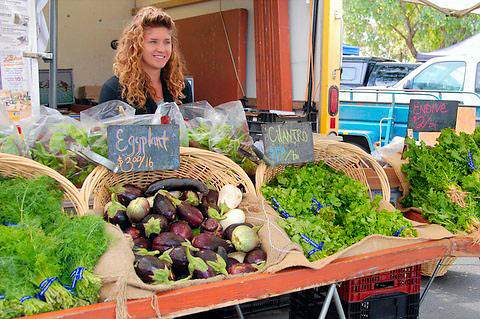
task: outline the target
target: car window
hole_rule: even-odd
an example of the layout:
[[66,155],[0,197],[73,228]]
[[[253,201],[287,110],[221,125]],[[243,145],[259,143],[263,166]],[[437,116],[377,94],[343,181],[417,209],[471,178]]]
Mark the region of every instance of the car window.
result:
[[439,62],[431,65],[418,74],[413,80],[412,89],[427,90],[456,91],[462,91],[464,86],[465,72],[466,67],[465,62],[458,61],[448,61],[446,62]]
[[342,70],[341,76],[341,80],[348,81],[352,81],[355,79],[356,69],[352,67],[343,67]]
[[369,77],[368,86],[392,86],[400,80],[417,67],[417,65],[383,65],[377,64]]
[[480,63],[478,63],[477,66],[476,73],[475,88],[475,92],[479,94],[480,94]]

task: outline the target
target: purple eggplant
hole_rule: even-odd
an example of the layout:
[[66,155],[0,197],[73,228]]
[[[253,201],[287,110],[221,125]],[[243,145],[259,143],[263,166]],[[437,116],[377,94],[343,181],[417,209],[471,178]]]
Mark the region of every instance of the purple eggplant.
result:
[[169,228],[167,219],[164,216],[156,214],[149,214],[142,219],[141,223],[137,225],[141,232],[144,237],[150,239],[148,240],[153,240],[156,236],[162,232],[168,231],[168,227]]
[[179,221],[170,225],[169,232],[175,233],[176,234],[182,237],[187,240],[191,241],[193,237],[192,229],[191,228],[187,222],[183,221]]
[[227,257],[226,261],[227,269],[227,270],[229,269],[231,265],[236,264],[237,264],[240,262],[236,259],[231,257]]
[[128,228],[132,226],[132,225],[127,215],[126,210],[118,210],[113,217],[108,217],[108,213],[104,216],[106,220],[112,224],[117,225],[123,230],[125,230]]
[[217,205],[218,201],[218,198],[219,194],[217,190],[214,190],[210,189],[206,195],[207,196],[204,196],[207,203],[209,207],[212,207],[216,209],[217,210],[219,210]]
[[210,266],[206,266],[208,267],[207,271],[195,270],[194,271],[192,277],[195,279],[205,279],[213,277],[217,276],[216,275],[216,271]]
[[147,199],[143,197],[138,197],[130,202],[128,206],[126,211],[127,215],[131,222],[136,223],[138,223],[142,221],[142,219],[150,213],[150,205],[148,199]]
[[172,270],[177,277],[181,277],[183,275],[188,274],[188,262],[186,252],[187,247],[183,246],[179,246],[172,249],[169,253],[170,256],[172,260]]
[[[136,273],[141,280],[146,283],[150,283],[154,282],[154,275],[157,270],[166,270],[170,272],[170,266],[167,262],[163,261],[156,257],[152,256],[143,256],[140,258],[138,258],[134,266]],[[173,275],[170,276],[171,280],[175,280],[174,279]]]
[[163,215],[170,222],[174,221],[176,217],[176,209],[175,207],[169,198],[165,195],[161,194],[157,194],[154,199],[154,203],[152,209],[152,213],[157,214]]
[[220,255],[225,261],[227,258],[227,252],[225,248],[221,246],[219,246],[216,251],[217,254]]
[[129,235],[130,235],[133,240],[138,238],[141,237],[141,231],[137,228],[133,227],[129,227],[123,231]]
[[203,215],[198,209],[191,205],[186,202],[182,202],[176,206],[178,216],[188,222],[189,225],[193,228],[199,227],[202,224],[203,220]]
[[194,257],[198,257],[205,261],[216,261],[218,256],[219,256],[217,253],[211,250],[206,249],[202,249],[194,253]]
[[201,226],[201,231],[211,233],[216,236],[220,238],[222,238],[223,234],[223,229],[216,219],[212,218],[207,218],[209,219],[204,220]]
[[232,247],[224,240],[211,234],[205,233],[201,233],[193,238],[192,243],[193,246],[200,249],[206,249],[216,251],[220,246],[224,248],[227,252],[231,252],[232,251]]
[[200,205],[200,201],[199,197],[197,193],[193,191],[184,191],[180,197],[178,198],[183,201],[184,201],[193,206],[197,206]]
[[253,225],[249,223],[235,223],[237,224],[232,224],[227,227],[224,231],[223,234],[223,238],[227,240],[231,240],[232,238],[232,234],[235,228],[241,225],[245,225],[251,228],[253,228]]
[[124,184],[126,185],[117,185],[109,189],[112,193],[116,194],[118,200],[122,205],[127,206],[128,206],[130,202],[138,197],[143,197],[143,192],[137,187],[133,185],[129,184]]
[[157,237],[155,237],[152,243],[152,248],[153,250],[157,250],[161,253],[162,253],[171,248],[173,248],[181,246],[182,242],[186,242],[186,240],[182,237],[174,233],[170,232],[162,232],[164,233],[160,233]]
[[234,275],[234,274],[238,274],[256,272],[257,270],[255,267],[250,264],[244,263],[233,263],[235,264],[231,264],[228,268],[228,273]]
[[134,246],[134,248],[144,248],[148,250],[152,249],[151,248],[151,242],[146,239],[142,237],[139,237],[133,240]]
[[247,253],[244,260],[244,263],[253,264],[259,264],[266,261],[267,256],[265,252],[261,249],[259,248],[257,248]]
[[184,191],[190,190],[202,193],[203,194],[207,194],[208,190],[207,186],[202,182],[198,180],[189,178],[170,178],[166,179],[160,180],[149,185],[145,192],[147,196],[151,196],[155,194],[160,190],[173,191],[173,190]]

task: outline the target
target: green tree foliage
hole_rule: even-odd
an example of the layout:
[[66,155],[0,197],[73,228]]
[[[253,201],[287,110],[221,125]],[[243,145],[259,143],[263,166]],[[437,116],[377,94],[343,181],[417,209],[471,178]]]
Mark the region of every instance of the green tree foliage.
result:
[[480,31],[480,15],[469,14],[459,18],[446,16],[444,13],[423,5],[408,3],[398,0],[343,0],[345,39],[346,43],[359,46],[366,49],[366,54],[413,61],[416,56],[417,52],[427,52],[450,46]]

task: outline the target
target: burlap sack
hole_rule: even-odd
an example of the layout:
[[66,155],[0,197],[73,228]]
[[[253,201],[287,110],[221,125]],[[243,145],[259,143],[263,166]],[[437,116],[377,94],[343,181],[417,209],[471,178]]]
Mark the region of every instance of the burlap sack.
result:
[[[151,285],[143,283],[136,274],[134,268],[134,255],[131,248],[133,244],[129,237],[125,236],[120,229],[108,223],[107,229],[114,239],[107,252],[103,255],[94,272],[103,278],[103,285],[100,294],[103,301],[117,300],[117,318],[128,318],[126,301],[130,299],[147,298],[152,298],[152,307],[156,309],[154,296],[155,292],[171,290],[226,279],[225,275],[220,275],[213,278],[192,280],[168,285]],[[240,208],[244,210],[246,215],[246,222],[256,225],[263,225],[258,234],[261,242],[261,246],[268,256],[265,266],[259,272],[266,271],[270,272],[270,268],[277,266],[288,255],[295,255],[302,256],[303,252],[298,246],[291,242],[287,235],[276,225],[274,216],[263,211],[260,201],[256,196],[245,193]],[[231,277],[238,277],[244,275],[236,275]]]
[[[366,237],[359,242],[349,247],[330,256],[321,259],[311,263],[303,254],[303,250],[299,244],[293,244],[297,248],[289,253],[278,263],[269,267],[266,271],[271,272],[277,272],[283,269],[300,266],[315,269],[320,269],[337,259],[375,252],[386,249],[393,248],[434,240],[449,238],[454,236],[448,230],[438,225],[428,224],[411,221],[412,224],[417,231],[417,238],[407,238],[377,235],[373,235]],[[271,214],[277,218],[282,218],[266,202],[261,205],[265,210],[267,214]],[[390,203],[382,201],[379,209],[386,209],[391,211],[395,209]],[[282,229],[282,237],[288,236]],[[274,244],[272,248],[274,251],[276,248]],[[271,226],[277,229],[276,224]]]

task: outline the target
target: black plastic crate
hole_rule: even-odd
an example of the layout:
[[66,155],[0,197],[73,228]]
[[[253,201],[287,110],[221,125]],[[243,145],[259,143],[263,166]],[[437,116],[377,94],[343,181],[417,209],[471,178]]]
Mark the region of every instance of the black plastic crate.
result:
[[311,112],[306,114],[292,115],[279,115],[275,113],[267,112],[254,112],[246,111],[246,116],[250,134],[255,141],[261,139],[261,125],[267,123],[277,123],[300,122],[310,122],[312,126],[312,132],[317,132],[317,112]]
[[[263,299],[256,301],[240,304],[243,315],[248,315],[261,312],[284,308],[289,306],[290,299],[288,294],[284,295]],[[188,316],[181,317],[178,319],[223,319],[238,318],[238,314],[236,310],[235,306],[226,307],[203,312]]]
[[[417,319],[419,314],[419,294],[410,294],[397,293],[393,294],[387,294],[370,297],[360,302],[350,302],[342,301],[343,310],[347,319]],[[325,299],[327,290],[315,288],[296,293],[290,294],[290,308],[289,319],[316,319],[319,315]],[[326,317],[330,319],[338,318],[338,316],[333,298]]]

